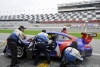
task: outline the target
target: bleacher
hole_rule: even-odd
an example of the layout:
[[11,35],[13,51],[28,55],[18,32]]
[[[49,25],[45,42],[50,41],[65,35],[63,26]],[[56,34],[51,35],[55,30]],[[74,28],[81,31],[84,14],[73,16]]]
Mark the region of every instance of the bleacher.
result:
[[[4,15],[0,16],[0,27],[7,27],[8,26],[9,27],[22,25],[34,27],[34,26],[47,27],[61,27],[66,25],[64,24],[69,24],[72,26],[69,28],[81,28],[79,27],[84,28],[85,26],[84,25],[80,26],[74,26],[70,23],[74,23],[75,21],[75,24],[80,23],[84,23],[86,21],[90,22],[91,24],[91,22],[94,23],[94,25],[92,27],[90,26],[87,27],[90,28],[94,27],[92,28],[96,27],[94,28],[100,28],[100,23],[99,25],[100,19],[100,14],[96,14],[98,13],[96,12],[100,10],[92,10],[90,11],[84,11],[70,12],[61,13],[49,14],[39,14],[33,15],[35,14],[31,15],[24,15],[26,14],[18,15]],[[41,22],[37,24],[37,23],[30,24],[28,21],[29,20],[33,21],[37,22],[35,21]],[[10,20],[14,20],[15,20],[14,22]],[[16,21],[17,20],[22,20],[19,22],[20,21]],[[97,25],[95,25],[95,23],[96,21]],[[8,20],[9,20],[11,21],[7,21]],[[27,20],[27,21],[23,21],[26,20]],[[5,22],[4,20],[5,20],[6,20]]]
[[37,21],[54,21],[59,20],[57,21],[66,20],[68,21],[73,20],[77,20],[75,21],[80,20],[100,20],[100,15],[99,17],[100,14],[96,14],[96,12],[99,10],[93,10],[89,11],[84,11],[70,12],[61,13],[49,14],[39,14],[33,15],[35,14],[31,15],[23,15],[25,14],[21,15],[7,15],[9,16],[5,15],[0,16],[0,20],[24,20],[25,19]]

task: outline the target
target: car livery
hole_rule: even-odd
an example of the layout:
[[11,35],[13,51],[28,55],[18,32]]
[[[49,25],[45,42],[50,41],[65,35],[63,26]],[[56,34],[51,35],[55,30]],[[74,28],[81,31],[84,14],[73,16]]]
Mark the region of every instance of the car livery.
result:
[[[72,41],[77,41],[78,45],[78,49],[80,52],[82,56],[87,57],[91,56],[92,54],[93,49],[91,45],[90,46],[90,42],[91,42],[93,37],[97,37],[97,33],[92,33],[92,32],[90,33],[88,32],[89,33],[85,32],[80,33],[82,34],[82,37],[78,38],[71,35],[62,33],[63,32],[59,32],[49,31],[51,32],[47,32],[47,33],[49,37],[50,35],[49,40],[53,40],[52,41],[50,44],[49,43],[47,47],[48,53],[50,56],[61,57],[63,56],[63,52],[65,49],[66,48],[71,45]],[[20,46],[19,44],[17,48],[18,48],[18,56],[19,58],[24,56],[24,55],[27,50],[27,46],[28,48],[29,44],[26,44],[22,46],[23,45]],[[34,39],[33,37],[33,43],[34,41],[33,45],[32,49],[31,49],[33,53],[34,56],[36,53],[36,49],[37,51],[36,46],[37,45]],[[10,52],[9,47],[6,47],[6,53],[4,54],[10,55]],[[41,54],[42,56],[42,53]]]

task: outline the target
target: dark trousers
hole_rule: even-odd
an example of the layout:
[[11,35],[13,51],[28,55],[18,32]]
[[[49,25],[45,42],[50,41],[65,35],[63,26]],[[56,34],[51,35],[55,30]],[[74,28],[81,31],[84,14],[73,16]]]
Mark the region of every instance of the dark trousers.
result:
[[17,43],[11,40],[7,42],[7,44],[11,51],[12,60],[11,61],[11,66],[15,65],[17,61]]
[[7,53],[6,52],[7,45],[6,45],[3,51],[3,53]]
[[49,65],[50,63],[50,57],[48,53],[47,52],[47,44],[45,43],[41,43],[37,44],[37,49],[35,61],[35,64],[37,64],[39,60],[39,56],[42,51],[45,55],[48,63]]
[[65,61],[63,61],[61,62],[59,67],[77,67],[77,65],[76,65],[72,62],[65,63],[67,62]]

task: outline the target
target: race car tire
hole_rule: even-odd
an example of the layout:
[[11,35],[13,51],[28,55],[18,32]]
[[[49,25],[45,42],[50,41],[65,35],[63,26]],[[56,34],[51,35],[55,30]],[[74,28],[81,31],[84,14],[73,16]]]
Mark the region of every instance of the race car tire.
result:
[[24,54],[26,53],[24,47],[20,46],[17,46],[17,57],[19,58],[23,58],[27,55]]

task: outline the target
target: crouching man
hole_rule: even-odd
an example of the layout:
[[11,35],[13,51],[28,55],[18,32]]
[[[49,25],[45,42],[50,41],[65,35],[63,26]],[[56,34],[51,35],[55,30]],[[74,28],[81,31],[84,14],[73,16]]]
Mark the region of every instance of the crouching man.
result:
[[67,47],[64,51],[62,62],[61,61],[60,67],[76,67],[75,64],[76,64],[76,60],[80,62],[84,61],[83,60],[82,55],[81,57],[80,53],[77,48],[77,42],[75,41],[73,41],[71,45],[72,46]]

